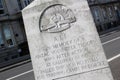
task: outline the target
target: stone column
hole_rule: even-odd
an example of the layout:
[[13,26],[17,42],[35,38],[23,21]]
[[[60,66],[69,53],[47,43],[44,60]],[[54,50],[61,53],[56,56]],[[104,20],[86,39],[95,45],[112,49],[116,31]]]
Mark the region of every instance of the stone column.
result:
[[32,61],[35,76],[36,80],[113,80],[109,66],[107,62],[106,57],[104,52],[97,32],[88,4],[86,0],[36,0],[22,11],[28,41],[29,45],[30,53]]

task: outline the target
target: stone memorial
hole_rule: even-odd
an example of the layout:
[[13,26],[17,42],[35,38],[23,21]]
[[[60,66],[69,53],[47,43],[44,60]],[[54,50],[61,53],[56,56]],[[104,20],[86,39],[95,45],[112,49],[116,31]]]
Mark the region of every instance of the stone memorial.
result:
[[22,11],[25,27],[26,32],[29,45],[30,53],[32,61],[35,77],[36,80],[113,80],[109,66],[107,62],[106,57],[101,44],[95,25],[88,5],[87,0],[35,0],[28,6]]

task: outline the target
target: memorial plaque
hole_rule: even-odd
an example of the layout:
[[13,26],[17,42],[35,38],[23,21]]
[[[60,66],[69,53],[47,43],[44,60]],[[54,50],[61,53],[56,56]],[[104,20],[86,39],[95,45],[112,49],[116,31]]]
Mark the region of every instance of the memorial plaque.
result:
[[22,11],[25,27],[26,32],[29,45],[30,53],[32,61],[34,71],[36,80],[113,80],[110,69],[105,56],[99,37],[89,8],[88,5],[87,0],[35,0],[34,2],[27,7]]

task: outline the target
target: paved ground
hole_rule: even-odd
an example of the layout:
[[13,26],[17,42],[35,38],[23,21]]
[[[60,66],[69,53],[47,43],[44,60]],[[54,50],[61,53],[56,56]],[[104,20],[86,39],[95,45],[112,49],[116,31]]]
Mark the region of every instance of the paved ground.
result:
[[[120,31],[116,31],[109,33],[105,35],[102,35],[101,37],[101,41],[105,51],[106,55],[112,71],[113,75],[115,79],[116,80],[120,80]],[[33,71],[32,68],[31,62],[30,62],[28,63],[27,63],[18,67],[13,68],[0,73],[0,80],[35,80],[34,77]]]

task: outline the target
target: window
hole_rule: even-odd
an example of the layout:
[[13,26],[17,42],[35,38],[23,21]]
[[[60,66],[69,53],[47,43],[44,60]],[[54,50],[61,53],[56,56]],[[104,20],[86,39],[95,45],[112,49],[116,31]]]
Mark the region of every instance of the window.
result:
[[0,14],[4,14],[4,10],[2,0],[0,0]]
[[22,10],[22,5],[20,0],[17,0],[18,4],[20,10]]
[[117,17],[120,21],[120,8],[119,10],[118,6],[115,6],[114,8],[116,12]]
[[94,11],[95,18],[98,22],[99,20],[99,13],[97,9],[95,10]]
[[0,0],[0,8],[3,8],[2,1],[3,0]]
[[95,2],[95,0],[90,0],[90,2]]
[[10,27],[6,25],[6,26],[3,27],[5,39],[8,47],[10,47],[14,45],[13,42],[13,41],[11,33]]
[[3,48],[4,46],[4,42],[1,29],[0,30],[0,48]]
[[113,7],[109,7],[108,10],[108,12],[111,19],[113,17],[112,8]]
[[25,6],[29,5],[31,1],[29,0],[24,0],[24,4]]
[[14,46],[14,42],[15,44],[13,37],[13,33],[12,35],[11,29],[8,24],[5,24],[5,25],[1,27],[0,25],[0,48],[10,47]]
[[102,10],[103,18],[106,19],[107,19],[107,13],[106,8],[103,8]]

